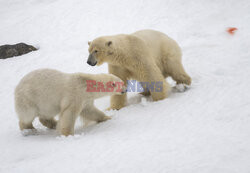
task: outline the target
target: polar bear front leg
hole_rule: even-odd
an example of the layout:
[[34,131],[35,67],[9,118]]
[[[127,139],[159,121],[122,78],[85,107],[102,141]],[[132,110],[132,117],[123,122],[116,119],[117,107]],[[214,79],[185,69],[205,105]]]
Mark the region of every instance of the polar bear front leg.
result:
[[84,119],[85,119],[97,122],[98,123],[111,119],[110,117],[105,115],[102,111],[98,110],[92,103],[92,105],[88,104],[82,111],[80,114],[80,116]]
[[152,96],[153,101],[163,100],[163,99],[167,98],[169,93],[171,89],[170,85],[167,82],[161,72],[158,68],[153,68],[155,69],[149,71],[152,71],[148,74],[151,74],[147,80],[146,78],[146,81],[151,82],[155,82],[155,85],[157,82],[158,87],[155,86],[154,90],[152,91],[150,91],[150,93]]
[[169,84],[164,80],[166,79],[162,80],[162,89],[158,91],[156,91],[150,92],[152,96],[153,101],[163,100],[164,99],[168,97],[168,95],[170,88]]
[[[125,106],[127,102],[127,94],[125,93],[122,95],[115,95],[111,96],[110,103],[110,107],[107,109],[109,110],[113,109],[118,110],[124,107],[126,107]],[[108,69],[109,67],[109,73],[115,75],[121,79],[123,80],[125,86],[127,86],[127,79],[129,78],[129,74],[130,74],[128,70],[127,70],[121,66],[116,66],[109,64]]]
[[74,128],[75,122],[77,115],[78,114],[74,111],[75,109],[70,107],[68,108],[67,108],[62,112],[61,113],[59,117],[59,121],[57,127],[58,130],[61,135],[65,135],[66,136],[70,135],[74,135]]

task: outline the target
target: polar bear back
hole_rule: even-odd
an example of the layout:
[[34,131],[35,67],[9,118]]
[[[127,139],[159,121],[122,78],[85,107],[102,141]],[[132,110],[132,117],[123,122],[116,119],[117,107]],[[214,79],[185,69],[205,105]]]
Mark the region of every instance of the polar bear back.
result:
[[69,79],[70,79],[70,74],[67,74],[60,72],[56,70],[48,69],[39,69],[41,70],[36,70],[30,73],[23,78],[20,82],[16,88],[15,93],[15,98],[16,103],[24,105],[20,107],[34,107],[38,109],[37,111],[40,111],[40,114],[47,114],[46,116],[50,116],[48,114],[57,114],[59,111],[62,98],[65,94],[65,91],[68,86],[67,84]]
[[148,47],[150,51],[151,55],[152,55],[156,56],[153,58],[161,58],[162,54],[165,54],[174,55],[177,53],[181,53],[181,50],[176,41],[172,39],[165,34],[161,32],[153,30],[149,30],[141,30],[136,32],[130,35],[133,35],[143,40],[144,42]]

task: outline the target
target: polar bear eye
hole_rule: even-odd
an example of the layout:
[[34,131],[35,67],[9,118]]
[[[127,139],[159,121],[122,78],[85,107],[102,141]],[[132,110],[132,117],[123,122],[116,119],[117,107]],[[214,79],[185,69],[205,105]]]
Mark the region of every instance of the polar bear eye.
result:
[[97,53],[99,51],[95,50],[94,53]]

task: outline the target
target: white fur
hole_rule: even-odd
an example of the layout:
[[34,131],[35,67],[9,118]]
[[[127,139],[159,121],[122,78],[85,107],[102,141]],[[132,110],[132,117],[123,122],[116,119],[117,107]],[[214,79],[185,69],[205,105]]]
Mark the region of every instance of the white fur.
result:
[[[107,121],[105,120],[111,119],[94,106],[94,100],[101,97],[117,94],[121,94],[120,92],[116,92],[117,86],[115,88],[113,92],[87,92],[86,80],[93,80],[105,83],[112,81],[113,82],[122,82],[122,80],[114,75],[106,74],[89,74],[77,73],[69,74],[50,69],[39,69],[41,70],[36,70],[26,75],[20,82],[16,88],[15,93],[15,106],[19,119],[19,125],[21,130],[28,129],[34,129],[32,123],[35,117],[39,117],[40,122],[48,128],[53,128],[57,127],[60,134],[65,136],[74,134],[74,124],[77,117],[79,115],[83,118],[98,122]],[[58,125],[54,117],[59,113],[59,120]]]
[[[182,84],[191,85],[191,79],[184,69],[181,61],[182,53],[180,48],[176,42],[165,34],[154,30],[142,30],[131,34],[122,34],[110,36],[105,36],[99,37],[90,42],[89,45],[90,60],[98,65],[108,62],[109,73],[116,75],[125,82],[129,79],[134,79],[140,82],[163,82],[163,88],[161,92],[150,92],[145,90],[142,94],[145,95],[151,95],[154,102],[156,101],[164,99],[169,96],[170,86],[164,78],[171,77],[175,80],[177,84]],[[126,94],[121,96],[111,96],[111,102],[110,109],[120,109],[126,105]]]

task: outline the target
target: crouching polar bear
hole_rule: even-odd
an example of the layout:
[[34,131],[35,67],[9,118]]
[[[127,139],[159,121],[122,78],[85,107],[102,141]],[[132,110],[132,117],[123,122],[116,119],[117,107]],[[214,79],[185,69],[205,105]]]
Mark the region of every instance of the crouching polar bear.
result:
[[[151,90],[149,91],[147,87],[144,87],[144,95],[152,95],[153,101],[161,100],[167,97],[170,90],[170,87],[165,78],[169,76],[173,78],[178,84],[184,84],[191,85],[191,79],[185,71],[181,61],[182,54],[180,48],[176,42],[163,33],[152,30],[143,30],[130,34],[122,34],[111,36],[103,36],[95,39],[91,42],[89,42],[89,57],[87,63],[92,66],[100,65],[106,62],[108,63],[109,73],[116,75],[124,81],[126,86],[126,81],[130,79],[134,79],[140,82],[150,83],[157,82],[162,82],[162,89],[159,93]],[[111,97],[111,104],[110,109],[119,109],[125,106],[126,100],[126,94],[124,95],[115,95]]]
[[[35,117],[39,117],[40,122],[45,126],[49,128],[57,128],[60,134],[65,136],[74,134],[74,127],[75,121],[78,115],[85,119],[98,122],[107,121],[105,120],[111,119],[94,106],[94,100],[101,97],[117,94],[123,94],[126,88],[124,87],[121,79],[111,74],[89,74],[77,73],[69,74],[50,69],[39,69],[41,70],[36,70],[26,75],[17,86],[15,90],[15,108],[18,115],[20,130],[29,129],[34,129],[32,123]],[[58,125],[54,118],[59,113],[59,118]]]

